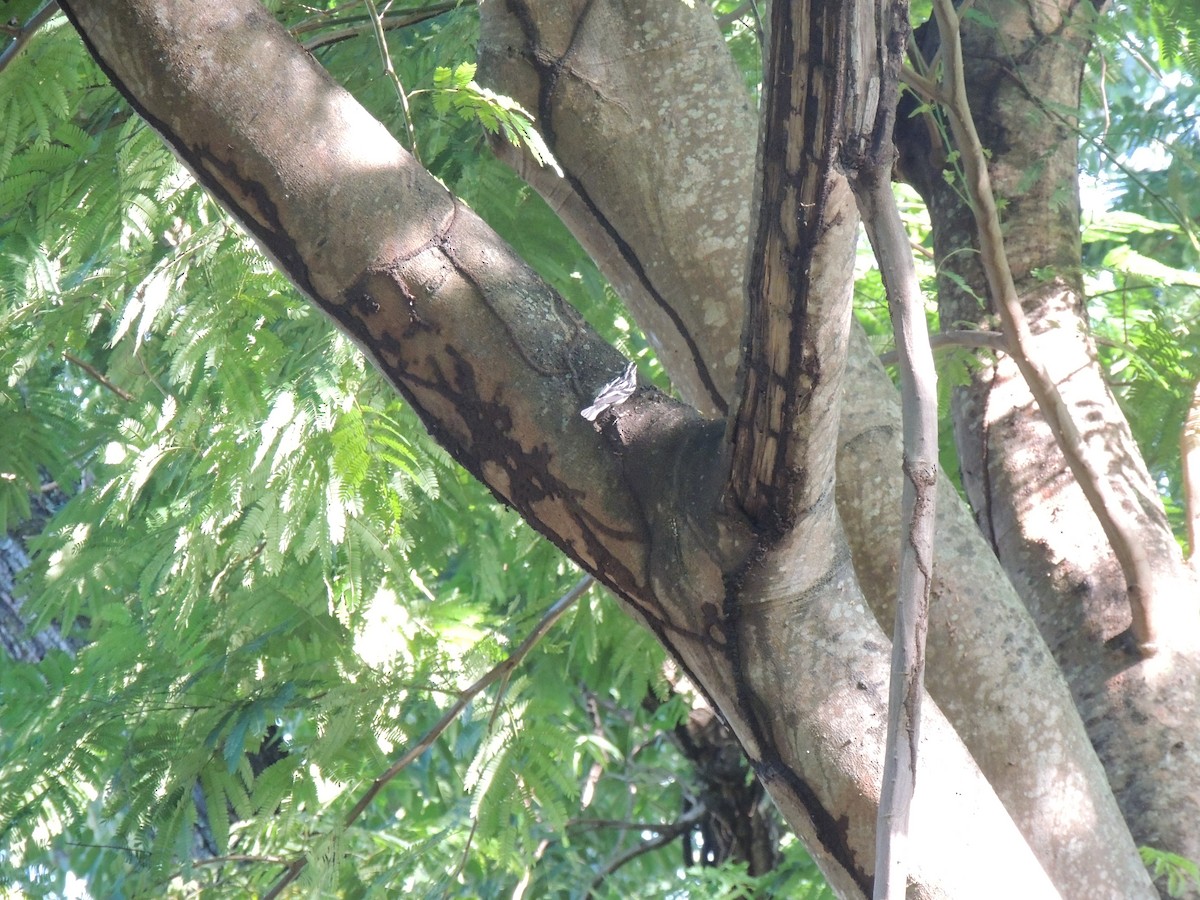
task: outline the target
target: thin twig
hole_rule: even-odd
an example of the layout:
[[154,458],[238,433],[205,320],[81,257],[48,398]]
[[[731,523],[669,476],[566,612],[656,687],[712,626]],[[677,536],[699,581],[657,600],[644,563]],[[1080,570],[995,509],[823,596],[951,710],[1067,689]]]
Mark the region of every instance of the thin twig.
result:
[[131,402],[135,399],[132,394],[114,383],[92,365],[68,352],[63,352],[62,356],[64,360],[81,369],[99,384],[126,402]]
[[606,829],[621,830],[644,831],[656,834],[660,834],[674,827],[674,823],[661,824],[663,823],[633,822],[623,820],[601,819],[588,819],[583,818],[567,820],[566,828],[571,829],[575,828],[582,829]]
[[906,65],[902,70],[901,79],[903,83],[912,89],[926,101],[930,103],[942,103],[942,95],[936,81]]
[[660,827],[658,836],[635,846],[609,862],[594,878],[590,885],[586,896],[590,898],[605,879],[635,858],[658,849],[670,843],[679,836],[690,830],[707,814],[707,808],[703,803],[699,803],[670,825]]
[[385,71],[393,83],[400,102],[402,114],[409,140],[409,149],[415,158],[420,159],[414,126],[409,105],[408,95],[393,65],[384,30],[382,18],[373,0],[364,0],[370,13]]
[[[385,31],[397,30],[419,24],[459,8],[460,3],[446,2],[417,11],[385,13],[381,15],[382,24]],[[375,32],[374,23],[369,19],[361,24],[350,24],[333,31],[327,31],[302,43],[307,51],[312,52],[318,49]],[[314,26],[290,29],[294,36],[319,27],[328,27],[346,22],[353,22],[357,17],[348,17],[335,22],[323,23],[318,22]]]
[[0,54],[0,72],[20,53],[34,35],[58,10],[58,3],[53,0],[33,14],[29,20],[15,32],[14,39]]
[[[584,576],[571,589],[548,608],[534,628],[512,653],[461,693],[456,701],[419,741],[406,752],[385,772],[374,780],[372,784],[346,816],[343,825],[348,828],[362,813],[387,783],[392,780],[433,745],[440,736],[457,718],[473,698],[498,680],[510,678],[512,672],[572,605],[590,588],[594,579],[590,576]],[[303,855],[293,861],[275,885],[263,896],[263,900],[272,900],[280,895],[283,889],[295,880],[307,864],[307,856]]]
[[458,864],[453,872],[451,872],[447,880],[450,884],[456,881],[461,874],[469,858],[470,850],[479,825],[478,816],[472,816],[471,821],[471,827],[459,858]]
[[[972,349],[985,349],[997,352],[1008,352],[1008,342],[1005,336],[999,332],[975,330],[957,330],[934,334],[929,337],[931,349],[937,351],[951,348]],[[900,357],[899,350],[895,349],[879,354],[879,361],[886,366],[897,365]]]

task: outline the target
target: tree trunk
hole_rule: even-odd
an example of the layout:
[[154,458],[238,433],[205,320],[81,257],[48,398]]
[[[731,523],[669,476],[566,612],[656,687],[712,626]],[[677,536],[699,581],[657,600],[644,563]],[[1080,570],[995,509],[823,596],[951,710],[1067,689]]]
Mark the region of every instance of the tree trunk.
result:
[[[1169,587],[1150,602],[1165,624],[1160,659],[1140,660],[1128,631],[1131,615],[1124,576],[1107,541],[1011,358],[1004,354],[974,373],[970,385],[955,392],[953,410],[964,483],[980,526],[1030,610],[1066,678],[1136,841],[1196,859],[1200,852],[1200,647],[1196,615],[1200,588],[1187,571],[1152,482],[1122,414],[1105,382],[1089,332],[1081,273],[1076,123],[1061,113],[1077,107],[1094,12],[1085,4],[984,3],[975,6],[996,24],[963,23],[969,96],[998,199],[1004,203],[1005,245],[1039,355],[1070,406],[1084,438],[1107,462],[1104,477],[1137,523],[1138,540]],[[974,247],[972,213],[934,163],[919,170],[914,180],[928,200],[939,267],[961,278],[940,280],[941,321],[948,327],[987,327],[993,311]],[[945,160],[941,147],[911,156],[929,161]],[[1011,67],[1013,58],[1021,60],[1019,75]]]
[[[900,457],[894,392],[858,347],[843,364],[837,357],[846,332],[832,311],[814,325],[816,351],[855,381],[845,395],[836,505],[817,481],[812,503],[782,529],[727,502],[731,462],[742,448],[721,423],[646,387],[590,424],[578,414],[625,364],[472,213],[452,198],[250,0],[198,6],[181,0],[72,0],[63,6],[117,86],[302,290],[364,349],[456,459],[609,588],[663,643],[722,712],[770,794],[840,893],[856,897],[870,892],[888,674],[888,642],[874,615],[887,615],[899,538]],[[533,5],[484,3],[483,61],[504,90],[534,109],[566,171],[561,207],[620,285],[629,285],[630,308],[657,338],[685,398],[703,412],[739,411],[736,383],[756,123],[708,11],[669,1],[643,8],[601,2]],[[1032,624],[981,552],[974,529],[943,488],[929,679],[934,699],[925,712],[911,848],[916,896],[977,897],[994,886],[998,896],[1143,896],[1151,890],[1060,678]],[[835,177],[824,203],[829,230],[814,266],[829,280],[813,299],[835,308],[854,240],[852,204]],[[839,408],[836,394],[801,412],[815,426],[797,438],[822,437]],[[814,472],[834,450],[823,437],[797,449]]]
[[[673,7],[642,13],[616,2],[587,4],[589,19],[622,26],[567,28],[560,4],[485,5],[479,75],[533,111],[567,177],[560,179],[503,142],[495,148],[547,199],[612,280],[638,322],[654,321],[653,296],[669,297],[681,323],[702,323],[743,304],[744,238],[749,231],[757,117],[727,55],[719,68],[705,49],[719,46],[720,37],[708,13]],[[1062,678],[1034,625],[952,487],[942,478],[926,683],[1064,895],[1089,896],[1143,879],[1141,866]],[[860,332],[853,332],[839,434],[837,500],[859,581],[883,629],[891,628],[900,542],[901,438],[898,396]],[[705,331],[702,338],[668,340],[664,361],[685,399],[702,407],[704,398],[686,392],[691,379],[671,368],[674,361],[692,358],[685,348],[698,345],[709,360],[737,358],[739,334],[728,328]],[[660,152],[662,118],[672,122],[668,146],[700,147],[719,175],[687,153]],[[540,73],[569,58],[571,77],[547,87]],[[638,287],[628,272],[654,273],[649,286]],[[719,383],[723,397],[734,392],[731,369]],[[697,266],[661,264],[698,256]],[[1087,825],[1077,818],[1081,802],[1090,811]],[[617,53],[627,62],[618,69],[606,64]],[[645,48],[636,58],[624,51],[628,46]],[[546,128],[546,123],[570,122],[570,128]],[[646,186],[665,184],[673,190],[656,192]],[[611,234],[623,235],[623,247],[609,240]]]

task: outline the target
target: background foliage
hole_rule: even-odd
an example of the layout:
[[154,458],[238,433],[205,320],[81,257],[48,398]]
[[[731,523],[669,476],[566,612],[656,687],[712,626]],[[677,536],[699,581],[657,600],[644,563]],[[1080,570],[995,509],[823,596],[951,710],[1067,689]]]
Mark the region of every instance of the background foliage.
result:
[[[373,781],[426,732],[462,691],[511,652],[580,573],[444,456],[354,348],[301,300],[108,86],[67,24],[56,17],[0,75],[0,518],[11,552],[31,558],[17,589],[31,633],[57,629],[66,642],[39,660],[0,663],[0,890],[31,896],[225,895],[265,891],[299,851],[309,853],[303,882],[315,895],[546,896],[660,896],[817,895],[822,889],[799,845],[785,839],[784,865],[758,881],[733,867],[684,872],[679,842],[608,868],[681,816],[696,799],[693,773],[671,737],[693,701],[686,685],[673,681],[658,646],[599,592],[587,592],[509,678],[477,696],[428,751],[388,784],[350,828],[343,819]],[[1190,6],[1155,4],[1147,13],[1123,8],[1103,24],[1081,136],[1089,179],[1085,256],[1105,362],[1172,511],[1181,506],[1176,436],[1200,367],[1196,325],[1196,71]],[[270,4],[318,59],[621,349],[661,379],[645,339],[630,326],[609,286],[543,203],[487,152],[486,133],[537,143],[526,113],[473,84],[474,7],[447,3],[400,9],[356,2]],[[722,2],[717,9],[750,89],[758,88],[757,22],[736,3]],[[859,314],[873,334],[888,333],[877,276],[862,265]],[[955,351],[943,358],[946,390],[976,351]],[[919,208],[911,208],[914,242],[926,240]],[[34,4],[12,4],[20,22]]]

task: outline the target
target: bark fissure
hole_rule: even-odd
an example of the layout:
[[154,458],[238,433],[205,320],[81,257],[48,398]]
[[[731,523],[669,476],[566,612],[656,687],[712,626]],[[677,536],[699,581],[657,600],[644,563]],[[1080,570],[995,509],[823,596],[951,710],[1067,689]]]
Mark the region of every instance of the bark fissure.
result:
[[[291,44],[277,43],[267,17],[248,26],[244,0],[200,7],[170,0],[131,0],[127,5],[73,0],[118,67],[122,54],[156,75],[131,87],[170,127],[228,136],[239,176],[264,186],[280,222],[305,263],[315,296],[333,297],[366,348],[398,375],[393,380],[435,433],[500,499],[521,496],[530,523],[597,575],[646,623],[724,713],[740,741],[750,749],[774,798],[840,890],[858,896],[868,882],[872,852],[870,833],[878,788],[886,641],[863,602],[825,479],[815,471],[831,463],[814,450],[802,523],[750,566],[756,536],[745,520],[721,501],[730,464],[722,428],[648,390],[600,417],[598,431],[578,413],[625,362],[589,330],[561,331],[556,298],[468,211],[459,211],[451,255],[436,247],[413,254],[440,232],[451,209],[447,193],[380,137],[383,129],[358,112],[324,79],[311,77],[312,61]],[[927,891],[968,894],[991,859],[1002,858],[1015,895],[1049,890],[1029,850],[936,706],[928,714],[931,811],[922,825],[927,866],[917,878]],[[982,759],[1012,734],[1029,735],[1025,720],[1070,733],[1075,720],[1023,704],[1032,691],[1008,690],[1012,663],[971,619],[946,652],[987,657],[986,684],[1021,711],[988,729],[970,692],[956,693],[952,674],[942,681]],[[175,20],[172,53],[203,46],[231,76],[214,84],[211,71],[179,64],[152,44],[151,29],[128,28],[130,6]],[[826,200],[842,205],[828,220],[844,250],[829,263],[848,292],[854,213],[840,181]],[[993,751],[989,773],[1024,814],[1023,828],[1041,821],[1022,800],[1035,775]],[[816,347],[832,342],[829,362],[838,365],[845,350],[845,317],[811,313],[804,326]],[[811,439],[832,454],[837,398],[812,394],[804,418],[832,409]],[[1092,784],[1086,761],[1073,744],[1060,768]],[[740,283],[744,246],[713,271]],[[997,627],[1025,647],[1037,645],[1015,618]],[[1104,858],[1089,850],[1071,857],[1120,870],[1107,841]],[[733,609],[724,610],[728,573],[744,572]],[[179,71],[199,71],[203,81],[162,91]],[[710,372],[720,372],[725,347],[717,341],[705,350]],[[227,30],[210,27],[231,8],[244,17]],[[816,391],[835,391],[838,380],[825,364]],[[660,290],[682,309],[699,292]],[[562,16],[561,7],[529,3],[530,15]],[[1057,697],[1053,674],[1038,669],[1038,687]],[[296,118],[258,140],[279,113]],[[609,225],[625,238],[629,233],[618,208]],[[631,79],[622,89],[641,93],[652,79]],[[1074,836],[1088,849],[1097,841],[1091,828]],[[1095,806],[1100,823],[1112,822],[1100,795]],[[505,7],[486,3],[480,14],[501,17]],[[666,3],[661,10],[691,16],[684,4]],[[643,247],[640,237],[626,241],[636,260]],[[344,158],[324,152],[325,141],[344,151]],[[634,157],[621,174],[628,177],[642,162]],[[532,485],[514,487],[512,480],[529,475]],[[589,46],[608,36],[588,31]],[[207,185],[220,173],[199,170]],[[815,337],[822,324],[837,336]],[[1008,602],[987,604],[1014,613]],[[727,308],[741,310],[740,295]]]
[[[721,415],[728,413],[728,402],[719,388],[693,335],[677,311],[655,285],[643,265],[639,256],[600,207],[581,180],[569,170],[564,170],[564,176],[575,196],[581,200],[647,294],[672,324],[687,347],[692,364],[712,406]],[[558,82],[564,70],[570,72],[568,61],[594,1],[588,0],[573,22],[573,31],[566,49],[559,57],[545,49],[537,23],[523,0],[507,0],[508,7],[520,23],[526,38],[525,59],[535,70],[539,82],[537,120],[543,138],[552,147],[555,141],[554,106]]]
[[845,7],[835,4],[798,2],[774,5],[760,155],[761,178],[758,231],[751,259],[739,405],[729,427],[733,449],[730,500],[756,523],[765,542],[779,542],[832,484],[833,460],[826,441],[831,423],[813,426],[812,413],[826,419],[830,410],[824,402],[813,405],[814,398],[835,397],[839,388],[844,338],[836,330],[849,324],[838,304],[846,272],[814,285],[815,268],[830,264],[830,241],[847,210],[831,205],[836,157],[845,121],[848,39]]

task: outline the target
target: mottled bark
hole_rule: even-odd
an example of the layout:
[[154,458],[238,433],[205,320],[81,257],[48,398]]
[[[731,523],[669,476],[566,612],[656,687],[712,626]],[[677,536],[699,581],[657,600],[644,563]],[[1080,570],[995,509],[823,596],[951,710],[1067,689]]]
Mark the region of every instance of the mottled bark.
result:
[[[743,566],[755,539],[747,521],[719,506],[727,464],[722,427],[648,388],[590,425],[578,413],[621,367],[621,360],[491,232],[429,176],[256,5],[248,0],[201,7],[185,2],[92,3],[79,0],[63,6],[114,81],[216,197],[232,211],[309,297],[358,342],[455,457],[622,599],[721,708],[787,819],[806,838],[838,889],[853,895],[869,889],[886,683],[886,643],[860,599],[843,543],[833,534],[809,548],[777,546],[789,573]],[[919,809],[922,840],[914,849],[919,895],[961,896],[1000,858],[1015,889],[1045,893],[1045,876],[948,725],[934,712],[929,725],[929,788]],[[731,616],[729,573],[745,572]],[[757,580],[793,589],[777,593],[757,590]]]
[[[976,6],[996,24],[969,23],[964,29],[968,94],[1003,214],[1005,245],[1022,304],[1031,326],[1033,350],[1061,391],[1089,452],[1101,461],[1106,490],[1134,525],[1136,538],[1163,583],[1149,601],[1166,624],[1161,630],[1166,660],[1139,662],[1129,633],[1131,618],[1125,580],[1109,545],[1012,360],[1004,355],[974,374],[971,385],[955,393],[954,409],[963,480],[980,524],[1062,668],[1136,840],[1194,858],[1200,854],[1200,672],[1199,588],[1185,569],[1157,495],[1122,414],[1105,384],[1088,330],[1081,276],[1075,123],[1061,112],[1076,107],[1094,12],[1088,4],[985,2]],[[987,328],[993,307],[974,251],[972,214],[937,168],[946,155],[937,147],[905,156],[930,163],[913,173],[930,206],[939,263],[974,289],[972,295],[945,277],[940,288],[942,322],[953,328],[969,322]],[[913,128],[910,137],[917,144],[930,132]]]
[[[535,43],[525,33],[563,15],[558,3],[512,6],[484,6],[479,76],[532,109],[549,109],[556,120],[577,123],[569,134],[555,132],[552,147],[568,176],[562,180],[501,144],[500,151],[560,212],[563,219],[619,287],[626,282],[620,272],[636,266],[596,237],[617,230],[631,252],[682,260],[693,254],[696,266],[642,267],[657,272],[656,292],[669,298],[683,321],[703,321],[743,306],[744,245],[732,240],[697,241],[717,222],[729,238],[748,233],[757,123],[739,76],[725,54],[723,65],[696,62],[720,40],[708,13],[669,3],[642,7],[614,2],[588,4],[589,14],[622,21],[622,30],[597,29],[569,55],[574,79],[593,85],[592,91],[554,90],[539,75],[567,54],[567,43]],[[1146,878],[1062,678],[1031,620],[952,487],[940,480],[927,687],[949,717],[1064,896],[1135,895]],[[898,395],[858,329],[852,329],[837,458],[837,503],[859,582],[883,628],[891,628],[901,534],[901,432]],[[737,354],[739,333],[726,327],[710,333],[704,352],[717,361]],[[621,293],[639,323],[653,320],[643,291]],[[701,404],[670,366],[684,354],[677,346],[664,360],[685,399]],[[699,167],[689,153],[671,152],[678,147],[703,147],[715,167]],[[661,216],[662,203],[673,203],[669,219]],[[733,381],[720,384],[724,395],[733,393]],[[648,191],[646,185],[665,185],[670,191]],[[600,156],[595,147],[614,148]]]
[[[235,213],[301,289],[357,340],[458,460],[615,593],[659,638],[721,710],[784,815],[845,896],[869,890],[888,669],[886,639],[863,599],[863,587],[883,614],[893,586],[899,527],[888,521],[900,491],[894,391],[858,350],[846,364],[856,386],[845,395],[837,501],[848,522],[844,536],[829,492],[767,545],[762,526],[722,502],[731,454],[723,426],[647,388],[591,425],[578,414],[624,363],[489,230],[451,197],[251,2],[73,2],[64,5],[111,76],[217,198]],[[685,396],[707,413],[731,405],[739,346],[755,125],[708,12],[682,4],[530,4],[484,4],[485,48],[504,89],[535,110],[569,176],[559,187],[563,213],[589,225],[598,257],[615,256],[616,279],[667,322],[658,340]],[[940,526],[949,559],[935,570],[934,609],[929,681],[955,724],[928,707],[913,819],[916,894],[926,896],[1049,895],[1039,861],[1063,890],[1136,897],[1148,886],[1044,646],[957,518],[947,512]],[[1022,829],[1019,834],[958,738],[956,727]],[[657,204],[637,199],[644,194],[673,195]],[[690,57],[722,58],[699,68]]]

